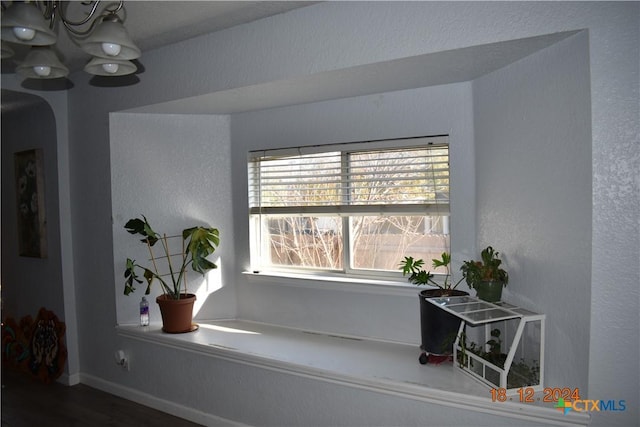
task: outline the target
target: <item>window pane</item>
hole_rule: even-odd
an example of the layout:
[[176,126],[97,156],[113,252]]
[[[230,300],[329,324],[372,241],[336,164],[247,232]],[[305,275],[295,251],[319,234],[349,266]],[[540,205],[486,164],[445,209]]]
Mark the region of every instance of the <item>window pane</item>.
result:
[[440,258],[442,252],[449,251],[448,216],[355,216],[350,218],[350,229],[353,252],[351,268],[397,271],[400,263],[405,256],[411,256],[417,259],[422,258],[425,262],[425,267],[430,268],[432,258]]
[[252,267],[258,271],[264,268],[320,269],[352,274],[386,272],[387,278],[399,274],[398,266],[405,256],[424,259],[426,266],[431,266],[431,260],[450,250],[448,224],[449,216],[449,150],[446,136],[440,136],[316,146],[302,146],[250,152],[248,160],[248,184]]
[[262,246],[269,253],[265,255],[266,263],[276,266],[283,266],[328,269],[343,269],[342,252],[343,244],[341,220],[338,216],[316,217],[307,217],[296,216],[292,217],[266,217],[265,226],[268,232],[262,234],[266,240]]
[[449,196],[448,147],[430,148],[359,152],[349,154],[349,173],[348,180],[350,203],[367,205],[376,204],[448,203]]
[[340,204],[342,199],[341,190],[341,152],[332,152],[302,156],[293,156],[271,159],[263,159],[257,164],[250,164],[250,206],[272,207],[295,206],[329,206]]

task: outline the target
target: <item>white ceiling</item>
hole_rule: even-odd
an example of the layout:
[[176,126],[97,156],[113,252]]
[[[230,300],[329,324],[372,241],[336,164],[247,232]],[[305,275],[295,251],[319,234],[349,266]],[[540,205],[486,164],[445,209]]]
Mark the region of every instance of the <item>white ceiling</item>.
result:
[[[302,1],[151,1],[128,0],[124,2],[125,12],[118,14],[125,19],[125,26],[134,42],[143,52],[204,34],[218,31],[313,4],[318,2]],[[61,57],[72,72],[83,68],[90,58],[67,37],[65,31],[59,29],[56,47]],[[73,20],[81,20],[88,9],[79,2],[68,2],[66,15]],[[13,45],[17,58],[21,58],[27,49]],[[104,4],[114,4],[108,1]]]
[[[480,76],[507,65],[570,36],[576,32],[566,32],[446,51],[321,73],[292,80],[272,82],[143,107],[132,110],[159,113],[223,114],[375,93],[473,80]],[[126,6],[125,24],[133,40],[143,52],[204,34],[221,30],[317,3],[310,1],[148,1],[126,0]],[[76,46],[63,34],[59,34],[58,48],[70,69],[79,71],[90,57]],[[67,14],[71,19],[81,19],[81,2],[70,2]],[[8,71],[4,60],[3,73]]]

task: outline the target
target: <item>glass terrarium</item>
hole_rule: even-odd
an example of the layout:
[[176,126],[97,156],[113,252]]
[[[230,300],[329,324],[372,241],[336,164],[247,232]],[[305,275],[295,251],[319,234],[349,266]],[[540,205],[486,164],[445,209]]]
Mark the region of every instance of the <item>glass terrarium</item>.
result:
[[462,319],[454,347],[454,363],[465,372],[491,388],[501,388],[509,392],[515,392],[521,388],[530,388],[534,391],[541,391],[543,387],[544,369],[544,341],[545,315],[532,312],[504,302],[489,303],[473,297],[463,296],[440,301],[437,297],[430,302]]

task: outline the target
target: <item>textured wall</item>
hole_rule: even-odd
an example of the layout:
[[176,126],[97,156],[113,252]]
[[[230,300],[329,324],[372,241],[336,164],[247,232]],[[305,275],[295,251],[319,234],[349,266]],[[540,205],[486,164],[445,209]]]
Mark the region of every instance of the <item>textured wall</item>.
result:
[[[235,293],[231,285],[235,267],[231,209],[224,208],[232,204],[232,195],[229,180],[231,165],[230,161],[229,116],[200,116],[125,114],[113,114],[111,122],[112,143],[111,147],[114,254],[114,277],[121,278],[126,257],[135,259],[142,265],[149,267],[147,247],[124,229],[124,224],[131,218],[145,216],[157,232],[172,235],[180,234],[182,229],[198,225],[207,225],[220,229],[220,245],[212,258],[219,266],[204,278],[188,268],[189,292],[195,292],[198,298],[195,308],[198,318],[222,318],[235,316]],[[139,321],[138,304],[146,286],[138,285],[136,294],[123,296],[123,281],[116,283],[117,319],[119,324],[135,323]],[[151,321],[160,321],[160,316],[155,297],[163,292],[156,282],[149,300]]]
[[[123,397],[140,391],[185,407],[195,408],[202,412],[249,425],[264,426],[410,426],[472,426],[476,427],[519,426],[542,426],[537,420],[512,419],[490,414],[482,414],[460,407],[444,407],[419,399],[413,400],[394,395],[350,387],[330,381],[325,382],[310,378],[221,359],[203,357],[196,353],[144,342],[126,340],[123,344],[131,354],[132,372],[117,372],[118,382],[109,390]],[[232,425],[202,415],[199,422],[209,425]],[[174,366],[172,375],[157,375],[168,366]]]
[[[472,96],[469,82],[435,87],[402,91],[237,114],[232,117],[233,182],[237,189],[234,194],[247,194],[246,160],[248,151],[265,148],[323,144],[335,142],[352,142],[404,137],[449,134],[452,168],[451,179],[458,187],[452,194],[452,205],[459,209],[452,217],[452,245],[456,265],[461,259],[456,251],[474,244],[474,201]],[[303,283],[297,288],[278,286],[279,278],[254,280],[240,275],[236,281],[239,294],[239,315],[244,318],[297,327],[397,341],[419,343],[419,330],[418,289],[407,292],[408,296],[371,295],[346,291],[326,291],[320,282],[316,289],[307,289]],[[238,259],[240,268],[249,268],[249,257],[247,222],[239,219],[235,224],[235,231],[238,237]],[[248,218],[247,201],[243,197],[234,198],[234,210],[237,218]],[[390,316],[382,313],[395,313]]]
[[477,251],[489,245],[500,251],[511,280],[504,293],[505,300],[546,313],[546,386],[587,389],[588,363],[581,355],[587,353],[589,344],[588,338],[591,283],[591,137],[588,44],[587,33],[582,33],[474,82],[475,143],[476,160],[478,220]]
[[[119,384],[143,384],[151,373],[139,377],[133,370],[127,376],[113,367],[112,350],[122,344],[112,330],[116,320],[115,295],[122,286],[114,275],[110,189],[111,183],[109,113],[154,103],[270,81],[293,79],[319,72],[481,44],[564,31],[587,29],[589,33],[589,52],[592,130],[592,226],[591,305],[588,354],[579,355],[589,364],[589,398],[600,399],[621,398],[631,402],[625,414],[594,414],[594,425],[635,424],[638,418],[638,287],[640,250],[638,246],[638,87],[639,5],[635,2],[614,3],[608,2],[407,2],[327,2],[153,51],[144,52],[139,84],[119,89],[90,87],[87,76],[72,75],[75,86],[69,93],[69,160],[75,290],[82,371]],[[352,391],[342,402],[319,401],[336,416],[357,423],[357,417],[344,402],[372,404],[378,402],[371,396]],[[191,382],[190,395],[196,402],[200,396],[219,392],[214,379]],[[420,419],[424,407],[395,400],[388,405],[406,410],[403,420]],[[145,353],[148,365],[159,369],[169,353],[155,346],[153,353]],[[443,424],[464,424],[456,416],[437,411]],[[175,386],[178,380],[172,377],[152,382],[157,388]],[[206,367],[207,360],[196,356],[191,375]],[[258,424],[261,412],[274,410],[254,404],[254,419]],[[389,408],[370,404],[371,412],[381,414]],[[493,421],[483,416],[473,417],[474,424]],[[306,385],[298,382],[293,392],[305,390]],[[281,413],[276,419],[285,423],[287,417]],[[42,93],[48,100],[56,94]],[[64,122],[64,111],[57,121]]]

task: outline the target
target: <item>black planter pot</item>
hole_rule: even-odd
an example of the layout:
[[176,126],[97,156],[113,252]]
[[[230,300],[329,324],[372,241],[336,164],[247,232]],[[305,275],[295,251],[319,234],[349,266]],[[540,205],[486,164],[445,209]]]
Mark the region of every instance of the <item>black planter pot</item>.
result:
[[[427,363],[427,355],[443,356],[453,354],[453,346],[460,324],[460,319],[453,315],[435,306],[426,300],[429,298],[441,297],[445,296],[443,290],[439,289],[422,290],[419,295],[420,299],[421,341],[421,348],[424,352],[419,359],[422,364]],[[446,292],[446,296],[467,296],[467,292],[456,290],[450,290]]]

